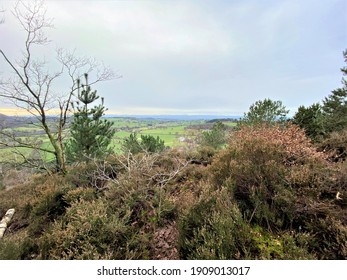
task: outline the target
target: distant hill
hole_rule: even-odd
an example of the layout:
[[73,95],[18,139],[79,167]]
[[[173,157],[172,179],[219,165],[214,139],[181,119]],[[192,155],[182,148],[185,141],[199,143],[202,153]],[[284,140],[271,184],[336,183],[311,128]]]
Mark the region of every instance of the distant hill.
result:
[[223,122],[235,122],[241,119],[239,118],[241,117],[234,117],[232,118],[220,118],[208,120],[207,123]]
[[203,120],[224,119],[240,119],[240,116],[236,116],[208,115],[118,115],[108,114],[110,115],[105,115],[106,119],[107,117],[120,118],[129,118],[148,119],[163,120],[182,121],[187,120],[185,121],[196,120]]
[[32,123],[33,119],[32,117],[26,117],[20,116],[22,117],[16,116],[8,116],[0,113],[0,127],[5,128],[10,128],[17,127]]
[[8,122],[10,117],[9,117],[5,115],[0,113],[0,125],[1,127],[5,127],[6,126]]
[[5,122],[8,117],[8,116],[5,115],[0,113],[0,123]]

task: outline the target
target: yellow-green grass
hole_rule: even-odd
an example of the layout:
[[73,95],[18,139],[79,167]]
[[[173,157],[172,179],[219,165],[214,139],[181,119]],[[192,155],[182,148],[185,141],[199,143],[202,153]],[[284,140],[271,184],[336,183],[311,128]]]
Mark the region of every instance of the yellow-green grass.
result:
[[23,161],[23,157],[19,154],[21,154],[26,157],[29,157],[32,152],[32,149],[28,148],[18,147],[20,148],[6,148],[0,149],[0,162],[18,163]]
[[151,126],[159,123],[159,121],[157,120],[143,120],[139,119],[123,118],[108,118],[106,119],[113,122],[113,127],[117,129],[118,128],[122,128],[120,129],[127,128],[134,128]]
[[230,127],[234,127],[237,126],[237,122],[230,121],[226,121],[222,123]]

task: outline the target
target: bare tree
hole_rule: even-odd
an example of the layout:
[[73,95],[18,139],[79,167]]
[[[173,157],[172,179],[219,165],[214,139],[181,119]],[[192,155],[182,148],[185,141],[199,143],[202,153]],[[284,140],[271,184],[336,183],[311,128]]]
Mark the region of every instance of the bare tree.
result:
[[[43,1],[26,2],[18,1],[14,7],[13,14],[20,24],[26,35],[24,43],[24,49],[20,60],[11,59],[3,50],[0,45],[0,53],[5,63],[10,69],[11,74],[6,77],[0,77],[0,95],[3,99],[12,103],[17,107],[25,110],[36,119],[36,125],[43,130],[45,134],[48,138],[52,148],[45,148],[29,141],[25,141],[8,132],[1,133],[8,140],[2,140],[0,144],[10,147],[22,147],[34,149],[46,153],[53,154],[55,159],[55,169],[59,172],[66,173],[66,167],[64,151],[63,132],[66,127],[71,104],[74,98],[74,93],[78,88],[77,80],[85,73],[94,74],[94,79],[89,83],[91,84],[115,78],[114,74],[110,69],[90,58],[84,57],[77,57],[74,52],[70,52],[62,49],[57,49],[57,61],[60,68],[54,72],[48,70],[48,62],[43,59],[35,59],[33,49],[37,46],[47,45],[49,41],[45,33],[46,30],[52,27],[52,20],[46,16],[46,10]],[[59,91],[55,90],[58,78],[68,80],[69,86],[63,94],[59,94]],[[57,112],[53,123],[51,118],[52,112]],[[23,158],[27,157],[22,154]]]

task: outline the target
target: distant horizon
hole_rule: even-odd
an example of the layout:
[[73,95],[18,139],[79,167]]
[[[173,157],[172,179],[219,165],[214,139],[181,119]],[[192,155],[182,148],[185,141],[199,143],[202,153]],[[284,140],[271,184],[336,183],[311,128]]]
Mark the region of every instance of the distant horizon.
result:
[[[223,119],[239,119],[243,117],[243,115],[227,114],[191,114],[187,113],[185,114],[181,113],[173,114],[175,113],[167,114],[134,114],[130,113],[126,114],[116,114],[112,113],[110,114],[106,114],[102,117],[109,118],[143,118],[141,119],[150,118],[162,119],[173,120],[200,120]],[[3,113],[0,108],[0,115],[3,115],[7,117],[17,117],[21,118],[30,117],[35,117],[34,115],[26,114],[9,114]],[[52,117],[56,116],[56,114],[48,114],[47,117]]]
[[[243,113],[239,112],[230,112],[230,113],[222,111],[223,112],[211,111],[212,112],[204,111],[186,110],[178,111],[180,110],[162,109],[156,109],[158,110],[152,109],[143,108],[145,109],[135,109],[127,111],[125,110],[119,112],[112,110],[107,110],[105,115],[124,116],[160,116],[164,115],[171,116],[180,116],[178,115],[187,116],[243,116]],[[0,108],[0,114],[11,116],[30,116],[30,114],[27,110],[20,108]],[[59,114],[59,109],[52,109],[47,111],[47,115],[55,115]]]
[[[125,110],[117,112],[113,110],[107,110],[104,116],[125,117],[130,117],[156,116],[190,116],[194,117],[201,116],[211,116],[233,118],[239,118],[243,117],[248,110],[244,112],[227,112],[223,111],[219,112],[215,111],[210,111],[184,110],[175,110],[167,109],[169,110],[159,109],[156,110],[151,108],[149,109],[145,108],[137,110],[135,109],[127,111]],[[8,116],[28,117],[35,115],[29,113],[27,110],[20,108],[0,108],[0,114]],[[51,109],[46,111],[47,116],[52,116],[59,115],[59,109]],[[297,110],[297,108],[293,109],[294,108],[287,108],[291,111],[288,113],[288,117],[292,117]]]

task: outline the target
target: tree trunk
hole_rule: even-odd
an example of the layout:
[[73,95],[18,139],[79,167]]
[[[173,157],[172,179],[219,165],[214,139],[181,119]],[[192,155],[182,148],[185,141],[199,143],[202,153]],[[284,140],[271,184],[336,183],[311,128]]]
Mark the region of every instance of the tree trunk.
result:
[[[48,137],[52,145],[55,152],[54,154],[56,159],[56,168],[57,172],[65,174],[66,172],[66,168],[64,152],[64,148],[61,137],[58,138],[60,139],[55,139],[54,135],[51,132],[51,131],[46,122],[45,116],[43,114],[41,122]],[[59,136],[62,132],[63,131],[59,131]]]

